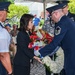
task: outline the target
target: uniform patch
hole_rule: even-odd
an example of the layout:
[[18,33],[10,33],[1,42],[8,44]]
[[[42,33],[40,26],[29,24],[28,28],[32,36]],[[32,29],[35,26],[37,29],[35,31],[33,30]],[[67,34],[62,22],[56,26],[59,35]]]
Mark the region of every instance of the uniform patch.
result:
[[74,19],[75,18],[71,17],[71,20],[74,21]]
[[61,29],[58,25],[55,30],[55,35],[59,35],[61,31]]

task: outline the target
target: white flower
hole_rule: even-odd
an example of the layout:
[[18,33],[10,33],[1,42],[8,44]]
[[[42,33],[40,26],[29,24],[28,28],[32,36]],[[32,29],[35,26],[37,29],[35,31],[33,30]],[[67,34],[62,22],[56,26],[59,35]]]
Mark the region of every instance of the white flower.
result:
[[47,57],[44,57],[42,61],[44,62],[42,63],[44,63],[48,66],[50,66],[50,61],[48,60],[51,60],[49,56],[45,56]]
[[59,72],[63,69],[64,63],[64,54],[62,49],[60,47],[59,49],[56,53],[56,57],[57,56],[55,60],[56,61],[52,60],[49,56],[47,56],[43,58],[43,62],[49,67],[51,72],[56,73],[61,73]]
[[56,73],[57,71],[57,64],[53,61],[51,61],[50,64],[50,68],[51,72]]
[[39,41],[35,42],[34,41],[34,46],[38,46],[39,45]]
[[40,54],[38,50],[34,50],[34,55],[39,56],[40,56]]
[[43,35],[41,34],[39,30],[38,30],[36,34],[37,34],[37,35],[41,40],[43,37]]
[[40,46],[45,46],[44,42],[42,41],[38,41],[34,42],[34,46],[33,44],[34,48],[36,46],[42,47]]

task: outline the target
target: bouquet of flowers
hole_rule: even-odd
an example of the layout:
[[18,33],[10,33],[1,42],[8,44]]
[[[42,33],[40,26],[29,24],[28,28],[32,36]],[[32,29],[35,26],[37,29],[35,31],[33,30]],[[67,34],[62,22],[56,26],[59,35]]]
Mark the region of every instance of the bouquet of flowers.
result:
[[40,56],[39,49],[40,49],[51,42],[53,38],[51,35],[40,29],[38,30],[33,32],[31,36],[30,37],[31,41],[28,46],[28,48],[33,48],[34,49],[34,53],[36,56]]

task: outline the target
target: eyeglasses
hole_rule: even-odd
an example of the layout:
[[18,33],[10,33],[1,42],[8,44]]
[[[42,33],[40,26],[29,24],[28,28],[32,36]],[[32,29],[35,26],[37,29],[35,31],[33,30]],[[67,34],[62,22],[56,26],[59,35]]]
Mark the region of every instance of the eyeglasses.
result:
[[51,16],[55,13],[57,12],[55,11],[54,10],[51,14]]

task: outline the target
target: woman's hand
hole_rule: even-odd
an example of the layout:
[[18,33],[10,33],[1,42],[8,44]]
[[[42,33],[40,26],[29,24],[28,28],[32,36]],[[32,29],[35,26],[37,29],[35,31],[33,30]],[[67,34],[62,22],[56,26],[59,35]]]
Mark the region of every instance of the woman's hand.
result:
[[41,59],[38,57],[36,56],[32,57],[38,61],[38,62],[42,63]]

